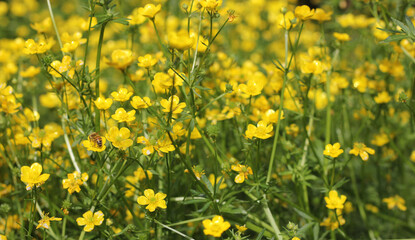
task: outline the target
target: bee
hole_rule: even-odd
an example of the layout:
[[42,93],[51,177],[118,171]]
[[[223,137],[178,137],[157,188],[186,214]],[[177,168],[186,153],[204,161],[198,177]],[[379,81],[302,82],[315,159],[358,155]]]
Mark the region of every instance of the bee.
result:
[[100,135],[94,132],[92,133],[88,136],[89,141],[96,145],[96,146],[101,147],[102,147],[102,139]]

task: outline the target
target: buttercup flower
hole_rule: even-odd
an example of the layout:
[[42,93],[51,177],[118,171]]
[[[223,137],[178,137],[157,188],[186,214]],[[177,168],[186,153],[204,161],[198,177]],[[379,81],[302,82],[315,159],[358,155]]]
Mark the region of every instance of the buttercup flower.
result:
[[199,4],[208,11],[211,12],[215,12],[217,7],[221,6],[222,2],[222,0],[199,0]]
[[359,155],[363,161],[367,161],[369,157],[369,154],[373,155],[374,153],[375,155],[375,150],[371,148],[367,147],[366,146],[366,145],[362,143],[356,142],[355,144],[354,142],[353,150],[352,148],[349,152],[349,154],[353,154],[356,156],[358,156]]
[[153,153],[155,148],[155,145],[151,144],[149,140],[145,137],[143,136],[139,136],[137,139],[137,143],[144,144],[145,144],[145,146],[142,150],[142,153],[147,156]]
[[113,102],[113,100],[109,98],[105,99],[104,97],[98,97],[94,102],[94,103],[98,109],[102,110],[106,110],[110,108]]
[[203,231],[205,235],[210,235],[214,237],[220,237],[224,231],[225,233],[225,231],[230,228],[230,223],[224,220],[222,216],[217,215],[213,217],[212,220],[208,219],[205,219],[202,223],[204,227],[204,229]]
[[37,225],[36,229],[42,228],[40,227],[47,229],[49,229],[50,225],[50,221],[61,221],[62,219],[63,218],[49,217],[48,214],[49,213],[45,214],[44,215],[42,219],[38,221],[38,227]]
[[340,225],[344,225],[346,221],[345,220],[341,214],[341,212],[340,210],[336,210],[337,212],[337,218],[336,215],[334,212],[329,212],[329,216],[323,220],[324,221],[320,223],[320,226],[325,226],[326,228],[327,229],[332,231],[338,228],[340,222]]
[[5,235],[1,234],[0,235],[0,240],[7,240],[7,237]]
[[[162,99],[160,102],[161,106],[163,107],[162,111],[165,112],[170,112],[174,114],[178,114],[181,113],[186,106],[186,103],[180,103],[180,100],[178,96],[174,95],[167,100],[166,99]],[[173,100],[172,99],[172,97],[173,97]]]
[[114,126],[112,127],[111,127],[107,135],[106,134],[107,139],[111,142],[113,146],[122,150],[124,150],[129,147],[133,144],[133,140],[130,139],[131,132],[130,131],[128,128],[123,127],[120,129],[117,128],[119,127]]
[[134,61],[134,57],[132,52],[130,50],[126,50],[119,49],[115,50],[114,50],[111,55],[111,60],[106,60],[106,62],[107,64],[116,68],[120,70],[124,70],[125,69]]
[[155,192],[151,189],[146,189],[144,192],[144,196],[142,196],[138,197],[137,201],[139,205],[149,205],[145,208],[147,209],[151,212],[154,212],[157,207],[164,209],[166,209],[167,208],[165,200],[162,199],[165,199],[167,195],[163,193],[160,192],[156,194],[153,193]]
[[305,5],[301,5],[303,6],[297,6],[295,9],[295,16],[300,19],[304,21],[309,19],[314,15],[315,11],[314,8],[312,11],[309,6]]
[[350,41],[350,36],[346,33],[340,33],[334,32],[333,35],[337,40],[342,42],[349,41]]
[[148,18],[153,19],[154,19],[155,15],[161,11],[161,4],[159,4],[156,6],[153,4],[148,4],[143,7],[138,9],[138,12],[142,15]]
[[272,124],[268,124],[267,122],[263,121],[259,121],[257,125],[258,126],[255,126],[251,124],[249,124],[247,129],[245,132],[246,137],[250,139],[251,139],[254,137],[256,137],[262,139],[266,139],[272,136],[273,127]]
[[327,204],[326,207],[330,209],[342,209],[344,208],[344,204],[347,198],[345,195],[341,195],[339,198],[338,192],[334,190],[331,190],[329,193],[329,197],[326,197],[324,198]]
[[116,114],[111,115],[111,117],[119,122],[130,122],[135,120],[135,115],[136,111],[134,110],[132,110],[128,112],[126,112],[124,108],[118,108],[115,113]]
[[374,99],[377,104],[382,104],[390,102],[392,98],[388,93],[389,92],[383,91],[379,93],[378,94]]
[[133,108],[138,109],[144,109],[149,107],[153,105],[152,104],[150,98],[146,97],[140,98],[142,97],[136,96],[134,96],[130,102],[133,107]]
[[317,8],[314,14],[311,18],[311,19],[319,21],[321,23],[325,21],[330,21],[331,19],[332,12],[328,12],[326,13],[323,9],[319,8]]
[[116,101],[123,102],[128,101],[133,94],[133,92],[127,91],[129,90],[125,88],[121,88],[117,91],[119,92],[112,92],[111,95]]
[[84,147],[86,147],[88,151],[101,152],[105,150],[106,148],[106,144],[105,146],[106,140],[106,138],[101,136],[101,146],[99,146],[95,140],[94,142],[94,139],[83,140],[81,143]]
[[338,157],[338,156],[344,152],[341,148],[340,150],[340,143],[336,142],[338,143],[332,144],[334,145],[328,144],[326,145],[323,154],[331,157],[334,158]]
[[76,192],[80,192],[81,191],[80,187],[83,183],[87,181],[89,177],[87,173],[82,173],[82,174],[77,171],[75,171],[75,172],[67,174],[68,179],[64,179],[63,178],[62,183],[64,189],[68,189],[68,192],[71,194],[76,191]]
[[21,167],[21,181],[25,183],[26,185],[26,190],[32,190],[34,186],[38,187],[42,185],[49,178],[50,174],[41,174],[42,170],[42,166],[38,163],[33,163],[30,167],[26,166]]
[[238,165],[232,165],[231,168],[234,172],[235,171],[239,173],[234,179],[235,183],[242,183],[246,180],[244,179],[248,179],[248,176],[253,174],[252,168],[246,165],[236,164]]
[[76,219],[77,224],[80,226],[85,226],[83,230],[86,232],[89,232],[93,230],[95,226],[97,226],[101,225],[104,220],[104,214],[100,211],[94,213],[91,211],[86,211],[88,212],[84,213],[82,218],[80,217]]
[[242,232],[241,233],[246,231],[248,228],[247,229],[246,225],[242,225],[242,226],[236,224],[235,226],[238,230],[238,232]]
[[186,50],[192,47],[195,41],[193,37],[189,37],[189,34],[186,32],[188,31],[181,31],[177,32],[170,32],[168,35],[168,43],[170,47],[170,48],[174,48],[182,51]]
[[387,198],[385,198],[381,201],[387,203],[388,209],[392,209],[396,206],[399,210],[404,211],[408,210],[407,209],[407,207],[405,205],[405,200],[401,197],[398,195],[397,195]]
[[158,60],[151,55],[149,54],[144,55],[146,56],[142,56],[138,57],[138,61],[137,65],[140,67],[147,68],[149,68],[153,66],[157,63]]

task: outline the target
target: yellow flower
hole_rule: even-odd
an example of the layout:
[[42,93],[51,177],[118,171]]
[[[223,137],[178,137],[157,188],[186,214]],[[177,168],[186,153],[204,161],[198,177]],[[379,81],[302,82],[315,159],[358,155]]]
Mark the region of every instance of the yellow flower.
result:
[[332,12],[326,12],[322,9],[321,8],[317,8],[315,11],[314,15],[311,18],[311,19],[319,21],[321,23],[325,21],[330,21],[331,19]]
[[309,19],[314,15],[315,11],[314,8],[312,11],[309,6],[305,5],[301,5],[303,6],[297,6],[295,9],[295,16],[300,19],[304,21]]
[[224,220],[222,216],[217,215],[213,217],[212,220],[208,219],[205,219],[202,223],[204,227],[204,229],[203,231],[205,235],[210,235],[214,237],[220,237],[224,231],[225,231],[230,228],[230,223]]
[[135,8],[132,12],[127,18],[131,20],[128,20],[130,25],[138,25],[144,23],[146,19],[146,17],[145,17],[139,13],[139,8]]
[[356,142],[355,144],[354,142],[353,150],[352,148],[349,152],[349,154],[353,154],[356,156],[358,156],[359,155],[363,161],[367,161],[369,157],[369,154],[373,155],[374,153],[375,155],[375,150],[371,148],[367,147],[366,146],[366,145],[362,143]]
[[253,173],[252,168],[246,165],[236,164],[238,165],[232,165],[231,168],[234,172],[235,171],[240,173],[234,178],[235,183],[242,183],[246,180],[244,179],[248,179],[248,175],[252,175]]
[[344,225],[346,221],[345,220],[342,216],[338,209],[337,212],[337,219],[334,212],[329,212],[329,216],[323,220],[324,221],[320,223],[320,226],[325,226],[327,229],[332,231],[338,228],[340,222],[340,225]]
[[162,199],[165,199],[167,195],[163,193],[160,192],[156,194],[153,193],[155,192],[151,189],[146,189],[144,192],[144,196],[142,196],[138,197],[137,201],[139,205],[149,205],[145,208],[147,209],[151,212],[154,212],[157,207],[165,209],[167,208],[165,200]]
[[133,108],[138,109],[144,109],[149,107],[153,105],[152,104],[150,98],[146,97],[140,98],[142,97],[136,96],[134,96],[130,102],[133,107]]
[[114,50],[111,55],[111,60],[110,62],[107,58],[106,62],[107,64],[116,68],[120,70],[124,70],[125,69],[134,61],[134,57],[132,51],[128,50],[116,49],[118,50]]
[[[62,62],[57,60],[53,61],[48,68],[48,72],[55,77],[61,77],[65,71],[72,70],[71,65],[71,57],[67,55],[62,58]],[[73,77],[72,72],[71,72],[67,74],[72,75]]]
[[144,8],[139,8],[138,11],[142,16],[152,19],[154,19],[155,15],[161,11],[161,4],[159,4],[156,6],[153,4],[148,4],[143,7]]
[[278,28],[287,29],[287,30],[291,28],[296,26],[296,23],[293,23],[295,18],[294,13],[290,11],[289,10],[286,14],[280,13],[277,17],[277,26]]
[[42,170],[42,166],[38,163],[33,163],[30,167],[26,166],[21,167],[21,181],[25,183],[26,185],[26,190],[32,190],[34,186],[38,187],[42,185],[49,178],[50,174],[41,174]]
[[100,211],[93,213],[92,211],[88,211],[84,213],[82,218],[80,217],[76,219],[77,224],[80,226],[85,226],[83,230],[86,232],[89,232],[93,230],[95,226],[97,226],[101,225],[104,220],[104,214]]
[[75,172],[67,174],[68,179],[64,179],[63,178],[62,183],[64,189],[68,189],[68,191],[71,195],[75,191],[79,193],[81,191],[80,186],[81,185],[88,180],[89,177],[87,173],[82,173],[82,175],[77,171],[75,171]]
[[189,36],[189,34],[184,30],[177,32],[170,32],[168,35],[168,43],[170,47],[170,48],[174,48],[182,51],[186,50],[192,47],[194,43],[194,38]]
[[301,239],[297,237],[294,237],[290,240],[301,240]]
[[240,84],[238,87],[241,92],[242,93],[244,94],[243,97],[247,98],[261,94],[261,92],[264,86],[262,82],[257,79],[251,79],[249,80],[248,80],[247,84]]
[[402,211],[406,211],[407,209],[407,207],[405,205],[405,200],[401,197],[398,195],[397,195],[387,198],[385,198],[381,201],[387,203],[388,209],[393,209],[395,206]]
[[[1,234],[0,235],[0,240],[7,240],[7,237],[5,235]],[[0,4],[1,4],[1,3],[0,2]]]
[[247,229],[246,225],[242,225],[242,226],[235,224],[237,225],[235,225],[238,230],[238,232],[242,232],[241,233],[246,231],[248,228]]
[[54,44],[54,41],[52,40],[40,40],[39,43],[37,43],[32,39],[28,39],[25,43],[25,48],[23,49],[23,53],[28,54],[39,54],[44,53],[50,49],[51,49]]
[[138,57],[138,61],[137,65],[140,67],[147,68],[149,68],[153,66],[157,63],[158,59],[152,57],[152,55],[148,54],[144,55],[146,56],[142,56]]
[[342,42],[346,41],[350,41],[350,36],[346,33],[342,33],[334,32],[333,35],[337,40]]
[[31,66],[26,69],[20,72],[20,75],[23,77],[27,77],[27,78],[36,76],[36,75],[40,73],[40,67],[37,67]]
[[[216,180],[216,184],[219,184],[220,180],[221,182],[221,185],[220,183],[219,187],[220,190],[226,188],[227,186],[224,180],[224,177],[217,177]],[[208,178],[212,186],[214,186],[215,184],[215,176],[214,174],[210,174]],[[222,182],[221,180],[222,179]]]
[[61,221],[62,219],[63,218],[49,217],[48,214],[49,213],[45,214],[44,215],[42,219],[38,221],[38,227],[37,225],[36,229],[43,227],[41,228],[49,229],[50,225],[50,221]]
[[132,140],[129,138],[131,134],[130,130],[127,128],[123,127],[120,129],[117,128],[119,127],[114,126],[112,127],[111,127],[107,135],[106,134],[107,139],[111,142],[113,146],[122,150],[124,150],[129,147],[133,144],[133,140]]
[[128,89],[124,88],[121,88],[117,91],[119,92],[112,92],[111,95],[114,99],[116,101],[123,102],[128,101],[133,94],[133,92],[129,92]]
[[142,149],[142,153],[147,156],[153,153],[155,148],[153,147],[156,147],[152,144],[150,142],[147,138],[143,136],[139,136],[137,139],[137,143],[143,144],[147,145]]
[[165,137],[164,137],[160,139],[156,142],[158,144],[155,147],[155,148],[158,152],[160,156],[163,156],[163,153],[167,153],[175,150],[175,148],[170,140],[166,135]]
[[[262,115],[262,120],[269,123],[277,123],[278,121],[279,114],[279,110],[274,111],[273,109],[270,109],[266,111],[265,114]],[[284,119],[285,118],[284,113],[284,111],[281,112],[280,120]]]
[[124,108],[118,108],[115,113],[116,114],[111,115],[111,117],[119,122],[127,122],[134,121],[135,119],[135,115],[136,111],[134,110],[132,110],[128,112],[126,112]]
[[199,0],[199,4],[208,11],[211,12],[215,12],[217,7],[221,6],[222,2],[222,0]]
[[338,157],[338,156],[344,152],[341,148],[340,150],[340,143],[336,142],[338,143],[332,144],[334,145],[328,144],[326,145],[323,154],[331,157],[334,158]]
[[383,91],[379,93],[378,94],[374,99],[377,104],[382,104],[390,102],[392,98],[388,93],[389,92]]
[[372,141],[370,142],[373,144],[380,147],[388,143],[389,142],[389,138],[387,134],[383,132],[382,132],[378,134],[377,134],[374,136]]
[[310,61],[304,60],[303,59],[301,66],[301,72],[307,74],[321,74],[323,71],[323,66],[321,62],[317,60]]
[[326,207],[330,209],[342,209],[344,208],[344,204],[347,198],[345,195],[341,195],[339,198],[338,192],[334,190],[331,190],[329,193],[329,197],[325,197],[325,200],[327,204]]
[[171,96],[168,100],[164,99],[161,100],[160,103],[163,108],[162,111],[165,112],[170,112],[174,114],[178,114],[181,113],[186,106],[186,103],[180,103],[180,100],[178,96],[174,95],[173,96],[173,101]]
[[113,102],[113,100],[109,98],[105,99],[104,97],[98,97],[94,102],[94,103],[98,109],[102,110],[106,110],[110,108]]
[[264,121],[259,121],[257,125],[258,126],[255,126],[251,124],[249,124],[245,134],[247,138],[251,139],[254,137],[256,137],[262,139],[266,139],[272,136],[273,134],[273,128],[272,124],[267,125],[269,124],[268,123]]
[[106,144],[105,146],[106,140],[106,138],[104,137],[100,137],[101,139],[101,145],[100,147],[94,139],[83,140],[82,142],[81,142],[83,146],[87,148],[88,151],[101,152],[105,150],[106,148]]

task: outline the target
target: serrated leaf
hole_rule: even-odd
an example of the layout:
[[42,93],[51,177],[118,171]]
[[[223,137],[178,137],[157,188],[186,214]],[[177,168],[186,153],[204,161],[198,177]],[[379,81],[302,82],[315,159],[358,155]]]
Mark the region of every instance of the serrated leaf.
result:
[[394,18],[392,18],[392,20],[395,24],[396,25],[397,25],[402,28],[402,29],[404,32],[409,34],[410,32],[409,27],[407,26],[402,22]]
[[392,35],[387,38],[384,40],[379,43],[384,43],[395,42],[399,41],[403,39],[409,38],[409,36],[405,34],[406,35]]

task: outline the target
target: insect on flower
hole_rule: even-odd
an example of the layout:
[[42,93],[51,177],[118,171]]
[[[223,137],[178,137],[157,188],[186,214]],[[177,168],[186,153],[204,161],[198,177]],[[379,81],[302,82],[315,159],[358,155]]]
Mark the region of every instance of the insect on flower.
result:
[[102,139],[100,135],[94,132],[92,133],[88,136],[89,141],[94,144],[94,145],[98,147],[102,147]]

